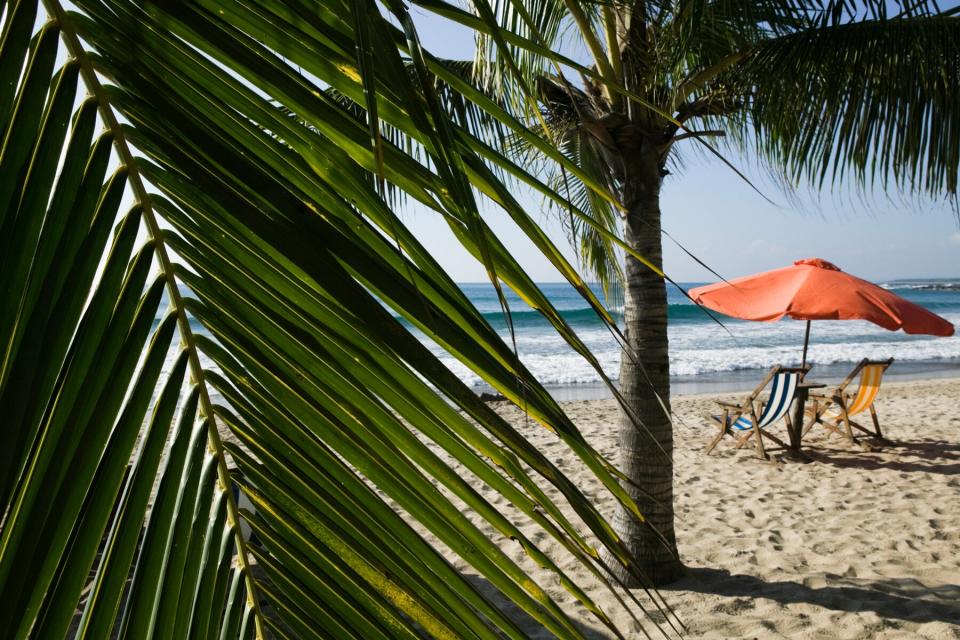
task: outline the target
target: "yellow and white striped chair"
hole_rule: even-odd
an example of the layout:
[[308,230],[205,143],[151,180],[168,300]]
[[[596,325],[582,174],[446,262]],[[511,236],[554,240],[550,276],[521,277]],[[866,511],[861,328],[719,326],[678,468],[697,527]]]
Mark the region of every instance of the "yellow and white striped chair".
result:
[[[880,361],[862,360],[844,380],[832,391],[825,393],[810,393],[809,398],[812,403],[805,412],[809,420],[804,430],[804,435],[817,423],[824,425],[829,431],[844,436],[851,444],[856,442],[853,430],[856,429],[883,442],[884,440],[874,404],[875,399],[879,391],[884,372],[893,363],[893,358]],[[850,418],[869,409],[874,428],[873,433]],[[846,389],[859,374],[860,381],[856,393],[852,393]]]

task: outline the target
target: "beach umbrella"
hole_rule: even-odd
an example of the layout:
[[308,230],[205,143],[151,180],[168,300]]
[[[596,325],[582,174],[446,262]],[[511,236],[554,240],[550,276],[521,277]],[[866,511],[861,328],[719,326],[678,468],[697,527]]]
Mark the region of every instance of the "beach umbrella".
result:
[[791,266],[692,289],[689,293],[694,302],[729,316],[756,321],[776,321],[786,316],[807,321],[802,359],[805,364],[812,320],[866,320],[892,331],[902,330],[909,334],[952,336],[955,328],[949,321],[877,285],[844,272],[830,262],[815,257],[797,261]]

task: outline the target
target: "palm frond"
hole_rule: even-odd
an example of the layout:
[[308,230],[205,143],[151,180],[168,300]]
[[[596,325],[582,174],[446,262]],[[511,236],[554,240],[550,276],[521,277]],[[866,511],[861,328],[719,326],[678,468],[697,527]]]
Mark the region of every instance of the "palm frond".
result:
[[[618,211],[577,178],[564,171],[554,169],[550,179],[551,187],[568,201],[570,206],[564,207],[562,202],[548,200],[551,209],[562,220],[568,221],[566,227],[571,244],[576,248],[584,271],[595,279],[605,296],[608,306],[618,308],[622,303],[620,296],[623,274],[621,266],[622,255],[618,245],[610,239],[618,236],[621,217]],[[564,138],[557,141],[559,147],[587,172],[615,188],[618,181],[611,170],[611,158],[604,151],[590,132],[582,126],[569,127]],[[583,217],[573,215],[569,207],[576,207],[597,224],[586,224]],[[602,234],[599,229],[605,229],[609,234]]]
[[[444,108],[421,58],[411,76],[405,54],[417,55],[415,29],[408,22],[405,46],[373,3],[239,2],[156,3],[121,0],[77,0],[75,13],[47,0],[52,22],[33,34],[37,4],[25,0],[8,4],[0,51],[0,91],[0,220],[3,359],[0,368],[0,407],[10,427],[0,469],[0,637],[186,637],[523,638],[523,631],[452,563],[455,556],[556,637],[583,637],[568,613],[526,569],[497,545],[501,537],[512,538],[600,624],[622,638],[610,615],[524,527],[533,525],[642,622],[636,604],[609,581],[601,551],[635,573],[635,561],[590,500],[517,430],[486,406],[399,319],[417,327],[563,440],[617,502],[641,518],[610,463],[600,456],[406,227],[368,177],[373,172],[444,217],[465,247],[553,322],[566,341],[600,367],[479,216],[473,192],[491,196],[589,298],[588,288],[490,170],[484,144]],[[349,17],[365,19],[366,62],[352,56],[357,36]],[[496,508],[475,489],[480,484],[501,495],[510,509]],[[296,51],[330,53],[301,72]],[[392,129],[417,142],[427,161],[387,134]],[[73,59],[54,71],[62,38]],[[94,139],[97,117],[108,133]],[[92,97],[77,103],[81,85]],[[367,114],[345,108],[345,97]],[[453,465],[466,467],[474,485]]]
[[736,72],[750,100],[747,110],[750,120],[742,122],[756,142],[758,152],[793,181],[804,179],[817,186],[849,176],[862,185],[896,186],[906,191],[923,192],[935,198],[956,193],[960,160],[960,22],[957,18],[923,17],[897,20],[857,22],[815,29],[772,40],[762,45]]
[[[438,78],[433,83],[440,103],[455,126],[464,131],[472,138],[493,148],[505,148],[508,130],[502,121],[494,117],[448,83]],[[386,121],[380,120],[379,134],[392,145],[401,149],[419,162],[429,163],[424,147],[419,141]],[[473,83],[473,62],[467,61],[432,58],[433,64],[441,67],[465,83]],[[364,106],[336,89],[329,88],[324,91],[361,123],[367,123],[367,112]],[[387,201],[393,208],[405,204],[405,191],[387,179],[385,183]],[[496,174],[499,180],[510,179],[498,162],[488,162],[487,166]],[[405,65],[409,74],[414,73],[410,62],[406,60]],[[376,182],[376,173],[368,172],[369,180]],[[490,95],[491,100],[497,97]]]
[[[511,65],[519,74],[519,79],[529,88],[534,87],[538,78],[550,69],[551,61],[523,47],[512,45],[503,48],[495,36],[496,31],[476,33],[476,56],[474,62],[474,78],[485,90],[495,92],[516,113],[528,113],[528,104],[512,74]],[[495,25],[503,30],[552,50],[560,49],[564,24],[567,18],[567,10],[562,0],[539,0],[518,5],[514,0],[493,0],[489,4],[489,11]],[[482,18],[487,0],[481,0],[481,4],[471,3],[474,12]]]

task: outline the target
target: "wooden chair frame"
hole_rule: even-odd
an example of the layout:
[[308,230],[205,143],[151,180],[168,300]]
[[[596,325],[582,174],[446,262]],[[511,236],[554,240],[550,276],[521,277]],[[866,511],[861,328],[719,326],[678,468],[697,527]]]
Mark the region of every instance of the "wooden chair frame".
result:
[[[714,401],[723,408],[723,414],[719,416],[707,413],[707,418],[718,429],[718,433],[705,448],[705,452],[708,456],[726,434],[736,438],[736,449],[743,448],[752,437],[759,458],[769,459],[763,441],[764,437],[776,443],[783,449],[789,447],[785,442],[759,425],[759,418],[763,413],[766,402],[759,399],[760,395],[778,373],[799,373],[801,382],[811,366],[797,367],[784,367],[776,364],[766,375],[758,386],[739,403],[734,403],[716,400]],[[732,426],[743,416],[749,416],[753,428],[745,431],[739,436],[733,432]],[[792,428],[789,409],[783,417],[787,422],[788,426]]]
[[[851,418],[847,408],[855,405],[862,388],[859,383],[855,394],[846,389],[861,373],[867,366],[879,366],[881,377],[877,384],[878,391],[882,381],[882,377],[888,367],[893,363],[894,359],[872,361],[865,358],[858,363],[848,376],[832,390],[826,393],[810,393],[809,398],[813,404],[805,410],[809,419],[803,430],[804,437],[817,423],[822,424],[831,434],[838,434],[852,444],[858,443],[854,433],[855,429],[882,442],[887,442],[882,433],[873,400],[868,407],[874,428],[872,432]],[[825,416],[826,412],[834,407],[839,409],[837,416]]]

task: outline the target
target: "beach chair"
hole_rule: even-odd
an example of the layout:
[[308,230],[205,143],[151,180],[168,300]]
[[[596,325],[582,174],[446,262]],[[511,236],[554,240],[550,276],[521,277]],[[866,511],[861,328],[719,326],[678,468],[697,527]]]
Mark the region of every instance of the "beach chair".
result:
[[[804,429],[804,435],[817,424],[821,424],[831,432],[843,436],[852,444],[856,442],[854,428],[884,443],[874,402],[880,388],[883,374],[893,361],[893,357],[886,360],[874,361],[863,359],[836,388],[826,393],[810,393],[810,399],[813,405],[808,407],[806,413],[809,419]],[[850,418],[869,409],[874,428],[873,432]],[[859,383],[856,393],[852,393],[846,389],[859,374]]]
[[[718,433],[704,450],[708,456],[725,435],[732,435],[736,440],[736,448],[743,448],[752,437],[758,454],[762,458],[767,459],[766,451],[763,441],[764,437],[786,448],[788,445],[765,429],[784,418],[791,427],[788,412],[799,384],[810,367],[792,368],[775,365],[756,388],[739,403],[714,401],[724,409],[721,415],[708,414],[708,419],[718,428]],[[766,402],[761,402],[759,396],[769,383],[771,392]]]

